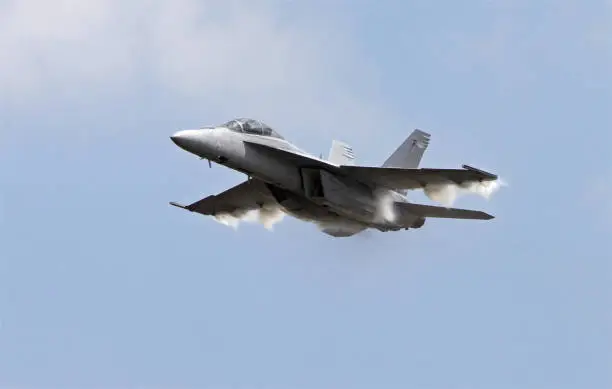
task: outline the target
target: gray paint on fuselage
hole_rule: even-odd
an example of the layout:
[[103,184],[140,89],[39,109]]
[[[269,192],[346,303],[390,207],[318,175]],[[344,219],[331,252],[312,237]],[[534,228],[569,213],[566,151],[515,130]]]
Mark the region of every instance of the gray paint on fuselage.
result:
[[[305,152],[286,140],[262,135],[255,135],[237,132],[223,127],[217,127],[198,130],[188,130],[193,132],[190,137],[198,140],[180,146],[201,158],[210,160],[258,179],[267,183],[279,205],[288,214],[301,220],[313,222],[322,226],[322,231],[334,236],[349,236],[370,227],[381,229],[399,229],[395,226],[372,222],[367,223],[364,217],[355,218],[341,210],[334,210],[313,201],[303,195],[303,186],[301,170],[297,166],[275,156],[248,146],[246,142],[250,142],[272,147],[298,154],[317,161],[324,166],[337,167],[337,165],[313,156]],[[391,195],[398,201],[404,201],[404,196],[394,191],[390,191]]]
[[188,151],[204,159],[208,159],[268,183],[270,189],[277,202],[286,213],[301,220],[312,222],[322,222],[328,224],[342,224],[345,220],[340,215],[300,195],[302,188],[301,174],[298,168],[270,155],[248,147],[243,141],[254,142],[281,149],[308,155],[286,140],[258,135],[238,133],[222,127],[213,128],[193,131],[202,131],[198,135],[200,142],[188,145]]

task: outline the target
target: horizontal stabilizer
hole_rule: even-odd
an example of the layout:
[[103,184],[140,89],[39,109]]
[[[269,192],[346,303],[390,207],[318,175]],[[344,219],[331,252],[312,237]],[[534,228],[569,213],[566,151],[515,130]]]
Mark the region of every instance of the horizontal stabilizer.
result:
[[494,216],[481,211],[461,209],[457,208],[449,208],[443,207],[409,203],[403,203],[397,202],[395,204],[400,213],[406,213],[427,218],[441,218],[462,219],[485,220],[489,220],[494,218]]

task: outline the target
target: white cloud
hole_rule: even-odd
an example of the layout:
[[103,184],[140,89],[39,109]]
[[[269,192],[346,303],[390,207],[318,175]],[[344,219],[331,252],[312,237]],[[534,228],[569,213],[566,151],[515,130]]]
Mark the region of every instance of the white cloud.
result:
[[[350,28],[340,20],[329,21],[309,14],[287,13],[287,2],[247,0],[223,1],[176,0],[171,2],[158,0],[127,2],[119,0],[9,0],[0,3],[0,48],[3,54],[0,63],[0,100],[8,104],[42,102],[56,95],[77,97],[119,93],[144,80],[173,93],[200,101],[224,115],[252,115],[273,120],[276,125],[288,125],[295,114],[304,119],[300,125],[322,135],[326,131],[348,134],[356,125],[368,131],[386,116],[368,87],[370,77],[364,61],[352,50],[349,38]],[[359,80],[360,90],[350,83]]]
[[113,2],[97,0],[82,2],[72,0],[50,1],[5,1],[0,9],[0,46],[2,50],[2,61],[0,61],[0,85],[3,99],[17,99],[25,97],[32,97],[46,88],[55,88],[66,82],[107,82],[109,75],[119,76],[125,74],[128,58],[126,43],[119,41],[114,37],[106,37],[113,18]]

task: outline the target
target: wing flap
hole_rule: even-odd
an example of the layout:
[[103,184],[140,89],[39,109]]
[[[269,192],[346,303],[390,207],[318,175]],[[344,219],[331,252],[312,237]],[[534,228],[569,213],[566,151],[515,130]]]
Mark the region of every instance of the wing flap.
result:
[[188,205],[182,205],[175,202],[170,202],[171,205],[193,212],[199,213],[205,215],[215,215],[225,213],[245,212],[251,210],[260,208],[266,205],[275,203],[275,200],[263,182],[258,180],[253,179],[244,182],[216,195],[212,195]]
[[443,207],[409,203],[396,203],[396,207],[400,210],[400,212],[423,217],[436,218],[464,219],[481,220],[490,220],[495,217],[482,211],[453,208],[449,208]]
[[419,189],[424,187],[429,184],[441,184],[451,182],[460,185],[483,181],[495,181],[498,177],[496,175],[464,165],[464,169],[437,169],[429,168],[411,169],[376,167],[352,166],[341,166],[340,171],[361,181],[373,183],[394,189]]

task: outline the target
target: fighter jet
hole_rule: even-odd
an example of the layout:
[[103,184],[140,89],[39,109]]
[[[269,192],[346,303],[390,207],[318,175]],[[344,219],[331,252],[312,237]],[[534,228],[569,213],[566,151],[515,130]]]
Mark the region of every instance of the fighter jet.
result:
[[488,220],[494,216],[478,211],[410,203],[407,197],[407,190],[424,189],[431,185],[450,183],[462,186],[498,180],[496,175],[465,165],[460,169],[417,168],[430,142],[430,134],[417,129],[398,147],[380,167],[355,166],[355,153],[347,143],[333,140],[327,160],[311,155],[297,147],[261,121],[247,118],[239,118],[217,126],[177,131],[170,138],[177,146],[203,160],[211,161],[247,175],[247,180],[217,195],[212,195],[188,205],[169,202],[174,206],[204,215],[243,215],[249,211],[278,208],[296,218],[317,224],[323,232],[335,237],[349,237],[370,228],[385,232],[422,228],[427,218],[473,219]]

